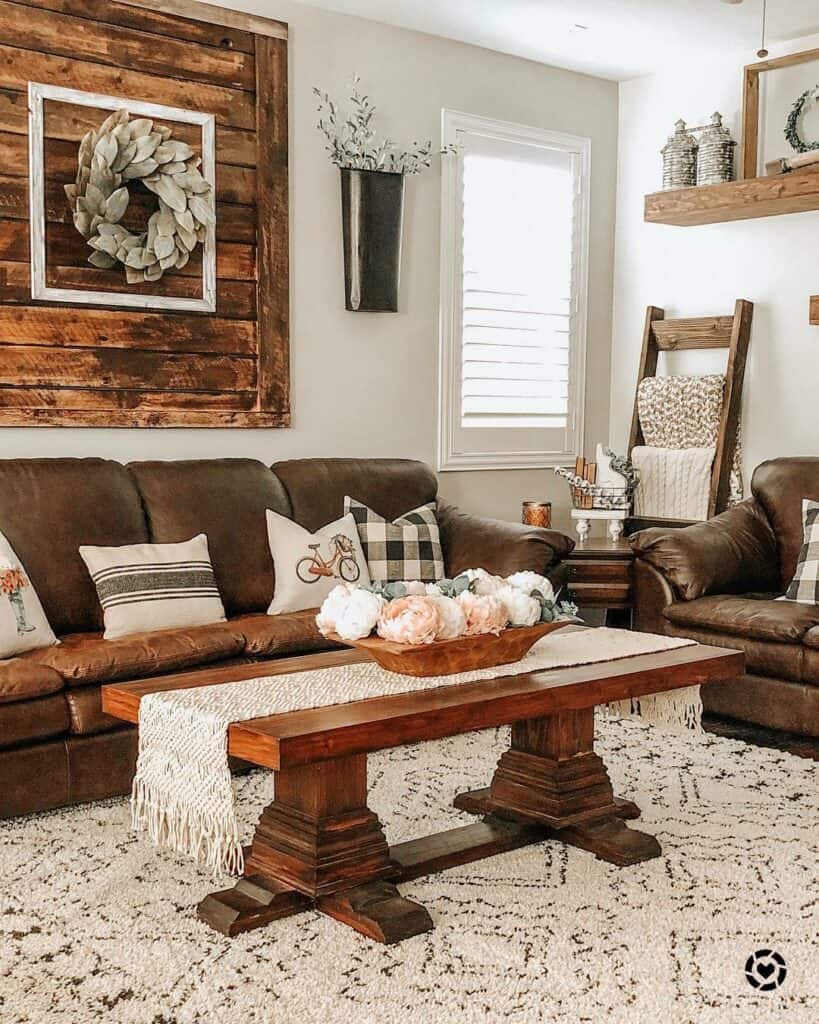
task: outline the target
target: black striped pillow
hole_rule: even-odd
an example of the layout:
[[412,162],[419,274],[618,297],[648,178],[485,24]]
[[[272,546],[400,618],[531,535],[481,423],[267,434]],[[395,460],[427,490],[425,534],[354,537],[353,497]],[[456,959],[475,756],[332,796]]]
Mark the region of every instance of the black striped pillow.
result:
[[208,624],[225,620],[225,612],[212,567],[206,535],[201,534],[186,542],[165,544],[142,544],[113,547],[81,546],[79,551],[95,584],[103,611],[106,639],[114,639],[135,633]]

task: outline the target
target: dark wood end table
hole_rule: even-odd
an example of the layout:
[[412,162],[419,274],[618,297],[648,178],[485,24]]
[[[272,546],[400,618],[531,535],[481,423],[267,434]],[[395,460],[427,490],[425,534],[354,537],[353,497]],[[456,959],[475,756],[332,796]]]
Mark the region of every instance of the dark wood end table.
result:
[[633,607],[632,580],[634,556],[627,538],[622,537],[615,541],[605,538],[591,538],[577,542],[575,548],[566,560],[568,568],[568,588],[580,608],[604,608],[606,625],[630,626]]
[[[660,855],[656,838],[628,827],[625,821],[640,816],[636,805],[615,797],[604,762],[594,751],[594,706],[604,702],[740,677],[744,662],[742,653],[698,644],[653,654],[576,667],[511,676],[269,716],[229,726],[228,753],[276,772],[275,798],[262,814],[246,856],[245,876],[230,888],[210,894],[199,904],[199,917],[225,935],[232,936],[313,907],[378,941],[392,943],[433,928],[426,908],[401,896],[397,883],[554,837],[622,867]],[[379,820],[367,805],[367,754],[381,749],[493,727],[512,723],[511,748],[502,755],[488,788],[457,796],[455,806],[483,817],[481,822],[389,847]],[[141,697],[149,693],[336,666],[368,659],[362,651],[342,651],[104,686],[103,709],[112,715],[137,724]]]

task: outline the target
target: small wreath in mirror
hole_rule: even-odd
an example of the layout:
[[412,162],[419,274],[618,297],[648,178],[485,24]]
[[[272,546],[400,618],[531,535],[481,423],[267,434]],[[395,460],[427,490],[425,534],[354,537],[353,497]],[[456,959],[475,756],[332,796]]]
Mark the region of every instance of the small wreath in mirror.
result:
[[802,93],[793,105],[787,120],[784,133],[786,139],[795,152],[802,153],[819,149],[819,141],[804,141],[799,133],[799,121],[804,112],[805,106],[809,100],[819,100],[819,85]]
[[[96,131],[92,130],[84,136],[79,148],[76,184],[65,186],[75,226],[93,250],[88,262],[100,269],[111,269],[119,263],[124,266],[128,284],[158,281],[167,270],[184,268],[197,245],[204,242],[215,223],[212,187],[200,173],[201,159],[188,144],[172,138],[172,130],[147,118],[131,119],[127,110],[119,110],[107,118]],[[131,184],[140,183],[158,197],[158,208],[149,218],[143,231],[132,231],[121,223],[129,205]]]

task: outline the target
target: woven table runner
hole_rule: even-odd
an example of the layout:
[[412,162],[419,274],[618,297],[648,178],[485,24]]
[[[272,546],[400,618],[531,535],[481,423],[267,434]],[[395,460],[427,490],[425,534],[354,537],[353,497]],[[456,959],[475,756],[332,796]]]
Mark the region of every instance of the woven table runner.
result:
[[[512,675],[622,659],[691,645],[694,641],[615,629],[599,628],[552,634],[539,640],[520,662],[452,675],[422,678],[389,672],[373,662],[368,662],[145,695],[139,705],[139,754],[131,801],[132,825],[136,830],[146,830],[154,843],[188,855],[216,875],[242,873],[243,858],[228,760],[228,729],[230,724],[272,715],[454,685]],[[618,714],[638,713],[649,721],[698,728],[701,707],[698,686],[610,706]]]

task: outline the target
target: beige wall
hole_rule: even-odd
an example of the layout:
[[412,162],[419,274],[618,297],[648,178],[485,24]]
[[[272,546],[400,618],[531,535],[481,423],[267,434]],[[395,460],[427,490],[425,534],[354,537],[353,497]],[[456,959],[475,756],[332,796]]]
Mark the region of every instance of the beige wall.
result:
[[[592,140],[591,260],[586,431],[589,446],[607,436],[618,87],[614,83],[551,68],[474,47],[330,13],[294,2],[259,2],[229,4],[290,22],[290,47],[293,427],[289,430],[138,430],[0,429],[0,454],[6,456],[99,455],[118,459],[247,456],[269,461],[298,456],[400,456],[435,461],[438,323],[440,174],[438,166],[408,183],[400,314],[353,314],[344,311],[338,171],[328,162],[317,130],[311,87],[315,84],[339,94],[354,71],[360,74],[382,111],[382,126],[394,139],[439,138],[442,106],[555,130],[589,135]],[[546,497],[566,505],[565,490],[548,471],[443,473],[441,493],[474,511],[517,519],[521,499]]]
[[[819,358],[819,328],[808,323],[808,297],[819,292],[819,211],[698,227],[677,227],[643,223],[643,196],[660,188],[661,174],[660,148],[680,116],[692,124],[703,124],[714,109],[722,111],[735,139],[741,139],[742,67],[749,54],[724,55],[718,63],[699,63],[620,85],[619,164],[611,409],[612,440],[621,445],[626,441],[630,422],[645,308],[649,303],[666,308],[668,317],[731,313],[736,297],[753,300],[755,309],[743,404],[744,461],[747,490],[753,468],[765,459],[780,455],[819,455],[819,404],[815,397]],[[723,372],[725,352],[678,354],[671,372]],[[782,137],[783,117],[769,134],[774,155],[786,155],[789,148]],[[789,43],[789,53],[819,46],[819,37]],[[807,73],[805,88],[815,83],[816,64]],[[809,129],[816,136],[814,120]]]

